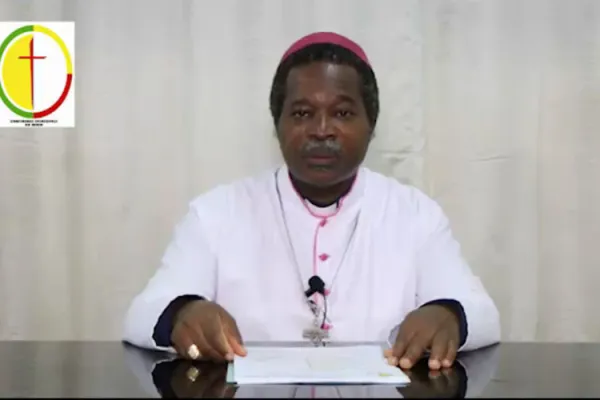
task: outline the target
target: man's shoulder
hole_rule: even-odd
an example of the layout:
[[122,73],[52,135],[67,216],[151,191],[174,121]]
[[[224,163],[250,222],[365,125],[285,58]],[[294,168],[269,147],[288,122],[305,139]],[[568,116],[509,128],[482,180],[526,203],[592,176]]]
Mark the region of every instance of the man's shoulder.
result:
[[231,211],[234,205],[247,204],[248,200],[252,200],[259,196],[266,196],[273,181],[274,169],[269,169],[253,175],[235,179],[229,182],[221,183],[198,195],[190,201],[190,207],[202,213],[214,213]]
[[369,185],[372,189],[375,196],[385,193],[389,201],[396,204],[400,204],[402,208],[407,208],[416,213],[424,211],[428,211],[438,207],[438,203],[423,190],[414,185],[407,182],[403,182],[401,179],[368,169],[364,168],[368,178]]

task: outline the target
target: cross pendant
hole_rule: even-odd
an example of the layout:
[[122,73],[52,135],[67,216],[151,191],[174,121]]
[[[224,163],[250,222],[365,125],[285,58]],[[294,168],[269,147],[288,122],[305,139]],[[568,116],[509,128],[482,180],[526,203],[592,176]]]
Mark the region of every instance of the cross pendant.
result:
[[312,328],[305,329],[303,332],[303,338],[307,339],[314,343],[318,344],[329,338],[329,333],[327,330],[316,327],[312,327]]

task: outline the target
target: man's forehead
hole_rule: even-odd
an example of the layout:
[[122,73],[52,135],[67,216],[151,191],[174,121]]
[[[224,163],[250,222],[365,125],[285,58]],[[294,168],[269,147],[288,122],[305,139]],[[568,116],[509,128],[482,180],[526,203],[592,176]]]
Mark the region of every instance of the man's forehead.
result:
[[292,92],[304,92],[327,91],[336,90],[351,93],[357,92],[360,80],[358,74],[354,68],[350,66],[330,63],[313,63],[308,65],[297,67],[291,70],[287,82],[288,90]]

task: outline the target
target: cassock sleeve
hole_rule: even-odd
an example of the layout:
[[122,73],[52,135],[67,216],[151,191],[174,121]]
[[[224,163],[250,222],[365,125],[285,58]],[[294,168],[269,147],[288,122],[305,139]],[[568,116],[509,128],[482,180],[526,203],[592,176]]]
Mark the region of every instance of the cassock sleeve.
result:
[[199,214],[199,208],[192,203],[187,214],[177,226],[172,240],[169,244],[163,257],[161,265],[151,278],[141,293],[134,298],[125,316],[124,341],[140,347],[159,350],[175,351],[170,347],[165,347],[163,343],[157,344],[155,340],[155,329],[159,320],[167,308],[174,300],[183,296],[200,296],[208,300],[213,300],[215,295],[216,275],[216,258],[209,243],[205,221]]
[[440,300],[455,300],[462,306],[466,319],[467,338],[459,350],[472,350],[499,342],[500,338],[500,322],[497,307],[478,277],[474,275],[461,254],[460,245],[454,237],[447,218],[438,204],[423,194],[419,194],[416,229],[417,247],[417,302],[419,307],[430,302]]

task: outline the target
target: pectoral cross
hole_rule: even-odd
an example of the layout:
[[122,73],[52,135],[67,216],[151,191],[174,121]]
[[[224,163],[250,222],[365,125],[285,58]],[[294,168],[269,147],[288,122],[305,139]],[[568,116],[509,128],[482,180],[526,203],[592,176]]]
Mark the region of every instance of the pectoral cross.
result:
[[317,327],[311,327],[313,328],[308,328],[303,331],[303,338],[310,340],[313,344],[318,345],[323,344],[329,337],[329,333],[327,330]]
[[303,331],[303,338],[310,340],[313,344],[318,345],[322,344],[325,340],[329,338],[329,332],[327,328],[323,325],[322,312],[319,308],[314,302],[309,300],[309,305],[314,314],[313,325],[312,327],[308,328]]

